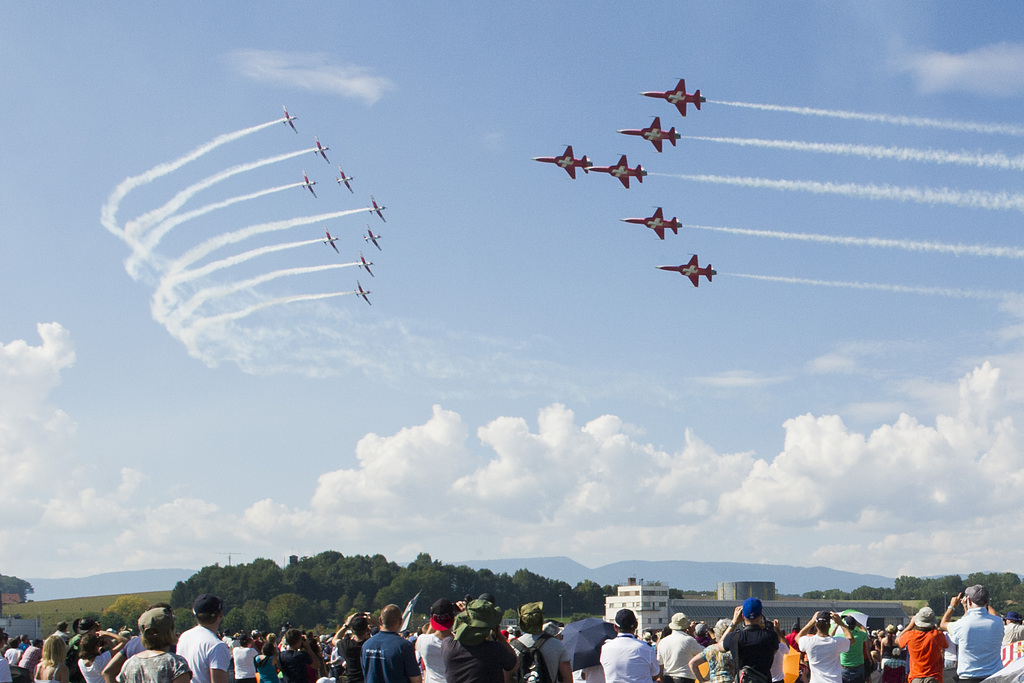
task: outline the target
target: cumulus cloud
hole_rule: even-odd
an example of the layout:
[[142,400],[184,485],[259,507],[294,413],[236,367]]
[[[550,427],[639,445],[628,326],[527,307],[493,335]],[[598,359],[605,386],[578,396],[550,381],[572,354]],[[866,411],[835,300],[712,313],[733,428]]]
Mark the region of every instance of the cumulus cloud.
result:
[[[67,332],[57,324],[39,325],[41,345],[17,341],[0,347],[0,466],[5,475],[0,484],[17,513],[0,533],[0,544],[14,557],[33,557],[34,573],[65,573],[71,560],[79,573],[138,567],[199,566],[226,547],[242,544],[253,554],[277,558],[294,551],[313,553],[333,545],[348,552],[381,553],[402,561],[422,550],[450,560],[484,556],[566,555],[590,565],[631,558],[755,561],[803,565],[818,564],[876,573],[927,575],[955,571],[1006,570],[1024,563],[1024,551],[1005,541],[1024,523],[1020,506],[1007,505],[1024,483],[1024,451],[1014,423],[1020,400],[1007,394],[1002,369],[984,361],[956,382],[957,407],[928,424],[906,413],[866,434],[849,429],[839,416],[806,414],[787,419],[781,452],[766,460],[749,453],[720,453],[688,428],[679,448],[667,450],[645,442],[641,432],[612,414],[581,421],[568,406],[556,403],[539,410],[535,420],[501,415],[475,429],[457,413],[438,405],[424,422],[387,435],[368,434],[355,445],[355,464],[323,473],[311,490],[308,505],[290,506],[266,497],[241,510],[226,509],[205,497],[161,499],[145,473],[118,466],[118,473],[74,469],[74,422],[46,399],[75,358]],[[104,524],[85,524],[68,509],[104,509]],[[53,471],[73,471],[72,484],[54,480]],[[44,558],[32,554],[42,536],[48,539]],[[322,536],[323,520],[332,521],[329,542]],[[32,401],[14,400],[20,390]]]
[[371,70],[365,67],[347,64],[333,64],[324,54],[300,53],[266,50],[249,49],[234,51],[228,55],[228,60],[240,74],[250,79],[318,92],[338,94],[344,97],[363,100],[366,104],[371,105],[380,99],[383,94],[394,87],[393,82],[384,77],[373,75]]
[[932,94],[946,92],[966,92],[992,96],[1014,96],[1024,93],[1024,44],[1004,42],[996,44],[984,46],[968,52],[957,54],[935,51],[912,55],[902,69],[914,75],[921,93]]

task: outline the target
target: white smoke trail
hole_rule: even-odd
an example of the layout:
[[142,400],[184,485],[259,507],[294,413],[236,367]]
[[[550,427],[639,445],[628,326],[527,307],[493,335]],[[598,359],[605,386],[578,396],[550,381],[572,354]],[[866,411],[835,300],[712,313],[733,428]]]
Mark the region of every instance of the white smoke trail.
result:
[[177,305],[172,304],[175,316],[179,320],[187,320],[203,304],[209,300],[221,298],[279,278],[313,273],[360,265],[359,261],[346,263],[311,266],[306,266],[281,269],[243,280],[224,285],[202,289],[195,293],[189,300]]
[[271,232],[286,230],[297,226],[304,225],[363,212],[373,212],[373,207],[360,208],[251,225],[232,232],[225,233],[213,237],[196,246],[174,261],[165,270],[165,277],[174,278],[188,266],[216,250],[227,245],[237,243],[254,236]]
[[989,134],[997,134],[1024,137],[1024,127],[1006,124],[988,124],[965,121],[944,120],[928,118],[865,113],[846,111],[739,102],[708,100],[708,104],[714,104],[776,112],[792,113],[809,116],[817,116],[907,126]]
[[947,188],[919,188],[882,185],[791,180],[779,180],[750,177],[705,175],[668,174],[651,172],[652,176],[670,177],[698,182],[787,191],[809,192],[815,194],[828,194],[877,200],[909,201],[932,205],[943,204],[966,208],[976,208],[992,210],[1011,210],[1024,211],[1024,195],[1013,193],[994,193],[976,190],[961,191]]
[[355,294],[359,292],[349,290],[329,293],[297,295],[276,298],[250,306],[241,310],[198,319],[191,325],[191,329],[206,327],[216,323],[239,319],[270,307],[303,301],[309,301]]
[[1004,292],[981,290],[968,290],[933,287],[917,287],[880,283],[873,283],[832,281],[787,277],[759,275],[739,273],[726,273],[719,272],[720,276],[724,274],[730,276],[765,281],[818,286],[903,293],[942,296],[956,298],[983,299],[1003,299],[1022,296],[1016,292]]
[[125,267],[127,271],[135,280],[138,276],[138,267],[141,262],[148,260],[153,250],[170,230],[183,223],[216,210],[285,190],[303,186],[302,182],[298,182],[270,188],[247,194],[233,197],[201,207],[190,212],[174,215],[154,227],[146,237],[145,241],[134,245],[133,251],[125,261]]
[[1020,259],[1024,259],[1024,248],[942,243],[906,240],[900,240],[877,238],[867,238],[805,233],[748,229],[688,224],[682,224],[681,227],[739,235],[830,244],[846,246],[862,246],[922,252],[947,253],[958,256],[963,255]]
[[101,211],[101,223],[110,233],[124,240],[124,233],[117,223],[116,214],[120,203],[130,191],[176,170],[186,164],[199,158],[220,146],[274,125],[282,121],[284,118],[221,135],[173,161],[161,164],[137,176],[131,176],[122,181],[108,197]]
[[199,268],[181,271],[172,276],[165,276],[160,279],[152,298],[151,309],[155,318],[166,318],[175,298],[173,292],[174,287],[178,284],[208,275],[213,272],[239,264],[262,255],[322,242],[323,237],[309,240],[266,246],[254,249],[209,263]]
[[158,223],[174,213],[189,199],[197,193],[235,175],[305,154],[316,148],[311,148],[270,157],[232,167],[203,179],[179,192],[170,200],[162,206],[125,223],[124,232],[125,238],[131,243],[154,224]]
[[798,141],[748,138],[693,136],[681,136],[685,139],[753,147],[852,156],[859,156],[874,159],[886,159],[941,164],[951,164],[1009,170],[1024,170],[1024,156],[1010,157],[1002,153],[975,154],[964,151],[958,152],[951,151],[835,143],[818,143]]
[[218,270],[239,264],[262,255],[299,247],[310,245],[325,241],[323,237],[313,239],[266,246],[254,249],[209,263],[201,267],[180,272],[172,281],[168,278],[162,279],[172,284],[176,284],[205,276]]

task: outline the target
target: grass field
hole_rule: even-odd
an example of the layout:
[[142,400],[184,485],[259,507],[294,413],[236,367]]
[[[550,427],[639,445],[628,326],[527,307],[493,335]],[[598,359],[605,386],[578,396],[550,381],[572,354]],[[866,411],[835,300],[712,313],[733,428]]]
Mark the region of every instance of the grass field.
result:
[[[77,618],[87,614],[98,615],[122,595],[97,596],[22,603],[15,605],[5,605],[4,615],[26,619],[41,618],[41,632],[46,635],[53,633],[59,621],[66,621],[70,624]],[[151,592],[125,594],[140,596],[150,604],[158,602],[169,602],[171,590]]]

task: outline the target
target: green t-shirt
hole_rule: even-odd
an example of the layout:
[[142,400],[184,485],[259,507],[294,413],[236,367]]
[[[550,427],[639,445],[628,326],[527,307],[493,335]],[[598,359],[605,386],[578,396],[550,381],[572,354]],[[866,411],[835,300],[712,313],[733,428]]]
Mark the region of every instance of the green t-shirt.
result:
[[840,662],[842,667],[855,667],[864,665],[864,650],[863,645],[867,637],[867,632],[859,628],[852,629],[852,638],[849,650],[840,654]]

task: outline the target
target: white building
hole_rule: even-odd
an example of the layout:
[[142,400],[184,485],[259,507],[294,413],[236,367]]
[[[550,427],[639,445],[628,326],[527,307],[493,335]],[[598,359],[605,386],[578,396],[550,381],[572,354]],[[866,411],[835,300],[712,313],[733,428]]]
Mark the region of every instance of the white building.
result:
[[659,585],[644,585],[638,584],[635,578],[629,578],[626,585],[617,586],[617,595],[605,597],[605,620],[614,623],[615,614],[621,609],[626,608],[631,609],[636,615],[639,624],[638,633],[647,629],[662,629],[668,625],[670,617],[668,606],[669,596],[669,587]]

